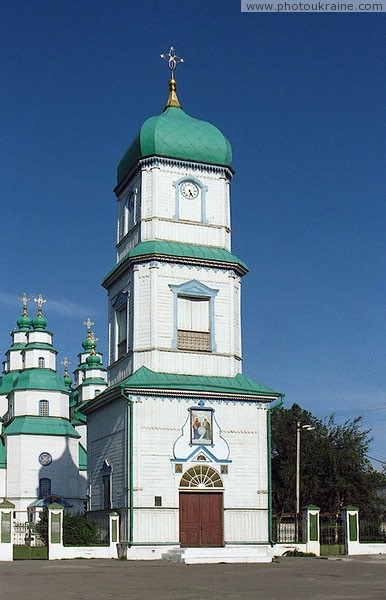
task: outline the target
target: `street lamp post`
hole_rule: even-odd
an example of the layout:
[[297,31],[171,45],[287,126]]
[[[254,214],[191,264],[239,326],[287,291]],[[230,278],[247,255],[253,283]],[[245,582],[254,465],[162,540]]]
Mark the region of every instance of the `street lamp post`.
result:
[[296,542],[299,538],[299,526],[300,504],[300,459],[301,437],[301,431],[312,431],[316,429],[309,424],[302,424],[298,419],[296,422]]

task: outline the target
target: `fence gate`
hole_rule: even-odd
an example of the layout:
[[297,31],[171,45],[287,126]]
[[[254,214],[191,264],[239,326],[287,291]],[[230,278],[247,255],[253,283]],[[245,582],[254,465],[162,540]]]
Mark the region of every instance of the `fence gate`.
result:
[[345,540],[344,525],[341,513],[336,514],[322,513],[320,515],[320,554],[325,556],[328,555],[345,555]]
[[[39,519],[39,516],[31,513],[18,511],[14,511],[13,556],[14,560],[43,559],[48,559],[48,519]],[[36,516],[36,520],[32,519]]]

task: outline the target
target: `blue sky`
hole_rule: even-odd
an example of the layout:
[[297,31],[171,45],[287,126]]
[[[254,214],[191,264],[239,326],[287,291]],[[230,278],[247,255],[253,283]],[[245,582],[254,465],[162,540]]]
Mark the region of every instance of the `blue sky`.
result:
[[241,14],[238,0],[200,0],[170,4],[153,1],[21,1],[3,2],[0,25],[2,90],[0,94],[1,126],[1,273],[0,296],[2,353],[9,347],[9,333],[21,311],[16,298],[24,291],[34,296],[41,292],[47,300],[45,311],[61,361],[67,354],[74,368],[85,330],[82,323],[89,315],[94,321],[100,350],[105,351],[107,334],[107,303],[100,282],[115,262],[116,201],[113,192],[117,162],[146,117],[160,113],[166,100],[168,71],[159,55],[173,45],[186,62],[177,71],[179,97],[187,113],[216,124],[232,142],[235,173],[232,188],[233,251],[248,263],[251,272],[243,280],[243,321],[244,373],[286,394],[286,406],[296,402],[321,418],[334,412],[340,421],[363,414],[375,438],[370,455],[386,462],[385,337],[385,240],[383,87],[385,18],[378,14]]

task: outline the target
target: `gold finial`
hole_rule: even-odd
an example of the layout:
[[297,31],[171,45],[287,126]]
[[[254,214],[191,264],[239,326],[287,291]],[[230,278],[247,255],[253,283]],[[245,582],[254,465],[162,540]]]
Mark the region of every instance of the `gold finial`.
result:
[[46,299],[43,299],[42,294],[40,294],[37,296],[39,297],[34,299],[34,302],[36,302],[38,306],[38,311],[37,316],[39,317],[43,317],[42,308],[43,304],[46,303]]
[[182,108],[177,95],[176,88],[176,81],[174,77],[174,72],[178,63],[184,62],[184,59],[176,55],[173,47],[171,47],[168,54],[164,53],[159,56],[164,59],[168,61],[168,65],[171,73],[171,76],[169,80],[169,95],[168,100],[165,106],[164,110],[169,107],[175,107]]
[[86,321],[82,324],[87,327],[87,339],[92,339],[91,336],[91,325],[92,327],[95,323],[91,321],[89,317],[88,317],[87,321]]
[[23,302],[23,310],[22,317],[28,317],[27,308],[27,302],[29,302],[33,299],[27,297],[26,293],[24,291],[22,297],[19,297],[18,300]]
[[67,356],[65,356],[63,361],[60,362],[64,365],[64,377],[68,377],[69,376],[68,369],[69,365],[73,364],[71,362],[70,360],[69,362]]
[[90,355],[91,355],[95,356],[96,354],[95,349],[95,345],[98,340],[98,338],[95,338],[94,333],[92,333],[91,332],[90,337],[92,344]]

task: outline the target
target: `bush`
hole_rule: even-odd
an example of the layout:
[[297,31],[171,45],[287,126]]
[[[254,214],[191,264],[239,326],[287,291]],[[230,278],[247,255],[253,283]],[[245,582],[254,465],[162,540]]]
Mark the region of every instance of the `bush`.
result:
[[38,521],[36,524],[36,532],[39,534],[40,538],[45,545],[47,545],[48,541],[48,512],[47,508],[45,508],[40,512]]
[[84,514],[80,513],[71,514],[67,513],[64,513],[63,524],[63,541],[64,545],[73,546],[91,546],[99,544],[98,525],[97,521],[88,520]]
[[304,552],[299,550],[295,548],[296,549],[286,551],[283,555],[285,557],[314,557],[316,556],[315,553],[311,552]]

